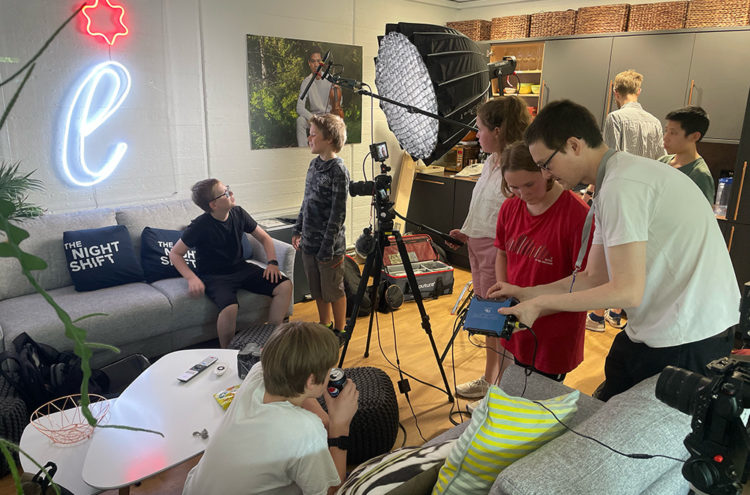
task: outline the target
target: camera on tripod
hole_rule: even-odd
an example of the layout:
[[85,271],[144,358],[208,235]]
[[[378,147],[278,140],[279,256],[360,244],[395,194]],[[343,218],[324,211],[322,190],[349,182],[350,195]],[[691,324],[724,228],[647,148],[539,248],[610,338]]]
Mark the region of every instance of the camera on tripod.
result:
[[375,143],[370,145],[370,153],[374,160],[381,164],[381,174],[374,177],[373,181],[361,181],[351,182],[349,186],[349,192],[352,197],[361,196],[375,196],[376,200],[386,202],[390,196],[390,189],[392,178],[387,173],[392,169],[385,164],[385,161],[389,156],[388,150],[386,142]]
[[667,405],[692,416],[692,432],[685,438],[684,443],[690,455],[682,469],[683,476],[697,489],[708,494],[739,494],[748,476],[748,452],[750,448],[750,437],[747,426],[743,424],[740,416],[745,408],[750,408],[750,360],[747,356],[723,357],[707,365],[711,378],[670,365],[662,371],[655,389],[655,396]]

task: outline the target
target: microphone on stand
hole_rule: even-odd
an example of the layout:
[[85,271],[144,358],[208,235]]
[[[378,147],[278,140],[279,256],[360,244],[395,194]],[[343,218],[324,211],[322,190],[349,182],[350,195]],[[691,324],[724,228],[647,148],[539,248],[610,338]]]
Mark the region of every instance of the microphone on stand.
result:
[[330,75],[327,79],[334,84],[351,89],[355,91],[361,90],[364,83],[360,81],[353,79],[344,78],[337,75]]
[[[316,79],[321,70],[326,64],[330,56],[330,50],[328,50],[325,55],[322,61],[319,65],[316,70],[313,74],[310,80],[305,89],[300,96],[300,100],[304,100],[308,93],[312,84]],[[330,64],[328,67],[330,68]]]

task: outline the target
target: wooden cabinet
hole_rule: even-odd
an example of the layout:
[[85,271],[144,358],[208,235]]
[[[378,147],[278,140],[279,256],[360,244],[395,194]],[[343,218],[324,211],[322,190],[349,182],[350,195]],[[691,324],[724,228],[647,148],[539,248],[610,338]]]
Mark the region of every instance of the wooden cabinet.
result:
[[608,79],[612,37],[557,40],[546,41],[542,74],[542,100],[540,108],[550,101],[565,99],[569,99],[584,106],[592,112],[601,126],[603,121],[604,111],[609,92]]
[[750,31],[719,32],[697,33],[690,67],[688,98],[685,105],[697,105],[703,107],[709,115],[711,122],[705,138],[709,140],[740,140],[743,119],[745,112],[745,98],[750,87]]
[[[417,174],[413,183],[407,216],[410,220],[427,226],[445,233],[462,226],[468,212],[475,182],[470,179],[464,179],[428,174]],[[451,265],[469,269],[468,251],[466,245],[455,251],[446,247],[444,241],[411,222],[406,223],[406,232],[430,234],[435,242],[446,250],[448,261]]]

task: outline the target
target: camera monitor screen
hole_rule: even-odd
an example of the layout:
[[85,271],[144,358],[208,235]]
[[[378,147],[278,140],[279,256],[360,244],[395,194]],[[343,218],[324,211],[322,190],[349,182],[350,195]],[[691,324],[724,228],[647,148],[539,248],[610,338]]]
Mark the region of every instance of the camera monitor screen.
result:
[[388,150],[386,142],[381,142],[379,143],[375,143],[370,146],[370,150],[373,157],[375,161],[382,162],[386,160],[389,156]]

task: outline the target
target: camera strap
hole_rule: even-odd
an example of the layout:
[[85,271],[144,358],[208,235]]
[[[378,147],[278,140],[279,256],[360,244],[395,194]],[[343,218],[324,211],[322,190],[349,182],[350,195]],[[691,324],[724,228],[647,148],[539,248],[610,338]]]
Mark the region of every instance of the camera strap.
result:
[[[595,200],[592,203],[585,220],[581,237],[581,243],[574,270],[572,274],[572,279],[569,291],[571,293],[575,282],[576,274],[581,270],[592,229],[591,230],[595,212]],[[617,151],[609,148],[602,158],[598,168],[593,199],[597,196],[606,174],[606,167],[609,160]]]

